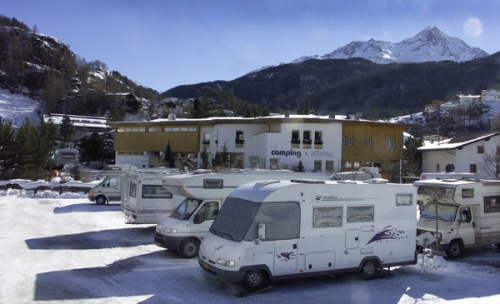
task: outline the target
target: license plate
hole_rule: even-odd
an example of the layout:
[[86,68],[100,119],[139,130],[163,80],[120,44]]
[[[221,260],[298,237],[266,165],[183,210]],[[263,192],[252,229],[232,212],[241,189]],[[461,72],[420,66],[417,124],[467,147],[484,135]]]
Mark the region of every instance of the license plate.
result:
[[202,267],[208,270],[210,270],[210,265],[208,263],[204,262],[202,262]]

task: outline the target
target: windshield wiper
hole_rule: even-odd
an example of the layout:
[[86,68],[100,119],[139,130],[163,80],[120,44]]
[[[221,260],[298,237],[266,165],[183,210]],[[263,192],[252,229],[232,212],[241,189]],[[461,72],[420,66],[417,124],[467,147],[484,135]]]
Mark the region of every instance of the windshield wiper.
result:
[[230,234],[225,233],[221,233],[221,236],[226,239],[232,240],[232,241],[234,240]]

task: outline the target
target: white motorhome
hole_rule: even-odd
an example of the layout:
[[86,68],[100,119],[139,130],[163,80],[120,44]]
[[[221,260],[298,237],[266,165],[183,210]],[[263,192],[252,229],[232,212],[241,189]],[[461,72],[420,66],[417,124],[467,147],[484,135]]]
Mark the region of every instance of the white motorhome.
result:
[[179,252],[184,258],[192,258],[197,256],[200,243],[210,227],[226,197],[236,188],[248,182],[265,179],[300,179],[329,180],[328,176],[323,173],[314,173],[296,172],[285,170],[243,169],[230,171],[223,173],[213,173],[209,171],[197,171],[191,174],[169,176],[162,179],[164,187],[173,194],[185,197],[184,201],[178,206],[170,216],[164,219],[157,224],[155,236],[155,242],[158,246]]
[[198,259],[201,267],[215,274],[223,281],[239,283],[249,291],[261,289],[273,281],[296,278],[329,275],[350,272],[359,272],[366,280],[377,276],[383,268],[415,264],[417,259],[416,244],[416,192],[412,184],[392,184],[379,181],[261,181],[248,183],[234,190],[226,200],[217,217],[201,244]]
[[64,148],[62,149],[56,149],[54,155],[54,165],[58,166],[71,165],[75,165],[79,163],[79,152],[77,149],[71,148]]
[[428,179],[413,182],[417,189],[419,205],[423,205],[417,226],[417,236],[430,232],[438,241],[438,251],[444,251],[449,258],[456,258],[460,256],[464,248],[480,247],[495,244],[500,248],[500,180],[474,179]]
[[333,173],[330,177],[331,180],[350,180],[361,181],[378,178],[382,180],[382,176],[379,172],[379,168],[377,167],[362,167],[357,171],[345,171]]
[[101,182],[90,190],[88,197],[89,201],[95,201],[97,205],[102,205],[110,202],[111,201],[120,201],[121,199],[122,179],[127,171],[134,170],[138,169],[132,165],[108,165],[103,169],[102,173],[105,177],[102,182]]
[[133,224],[156,224],[161,220],[171,214],[175,207],[180,204],[184,197],[172,194],[163,187],[161,178],[167,176],[175,174],[179,174],[179,170],[174,168],[149,168],[145,169],[135,170],[126,172],[123,186],[125,190],[122,196],[121,205],[126,223]]

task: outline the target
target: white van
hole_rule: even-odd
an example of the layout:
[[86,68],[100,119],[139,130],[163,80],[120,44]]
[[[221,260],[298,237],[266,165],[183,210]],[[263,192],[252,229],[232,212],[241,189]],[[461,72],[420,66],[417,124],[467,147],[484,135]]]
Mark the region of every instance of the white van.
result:
[[108,165],[103,169],[102,173],[105,177],[103,181],[91,189],[87,198],[91,201],[95,201],[97,205],[102,205],[110,202],[111,201],[120,201],[121,199],[122,179],[127,171],[134,170],[138,169],[132,165]]
[[161,178],[167,176],[175,174],[179,174],[179,170],[174,168],[151,168],[129,171],[125,175],[125,190],[121,202],[121,206],[126,223],[133,224],[156,224],[161,220],[171,214],[175,207],[180,204],[184,197],[172,194],[163,187]]
[[304,277],[321,276],[358,271],[366,280],[377,276],[383,268],[415,264],[417,260],[416,243],[416,188],[410,184],[375,183],[356,181],[261,181],[248,183],[234,190],[225,202],[209,231],[201,244],[198,259],[201,267],[217,275],[222,281],[240,283],[246,289],[251,291],[261,289],[273,281]]
[[345,171],[334,173],[330,176],[331,181],[332,180],[349,180],[362,181],[371,179],[375,179],[377,178],[382,179],[382,175],[379,172],[379,168],[377,167],[362,167],[357,171]]
[[171,193],[185,197],[184,201],[177,207],[171,215],[158,223],[154,237],[156,245],[170,250],[179,251],[180,255],[186,258],[192,258],[197,256],[200,243],[210,227],[226,197],[239,186],[251,181],[266,179],[300,179],[329,180],[328,176],[323,173],[308,173],[283,170],[249,169],[240,169],[221,173],[213,173],[209,171],[196,171],[192,174],[175,175],[162,178],[163,186]]
[[500,248],[500,180],[474,179],[428,179],[413,182],[417,189],[419,204],[423,205],[417,226],[417,236],[429,232],[438,239],[438,251],[444,251],[449,258],[456,258],[460,256],[464,248],[480,247],[495,244]]

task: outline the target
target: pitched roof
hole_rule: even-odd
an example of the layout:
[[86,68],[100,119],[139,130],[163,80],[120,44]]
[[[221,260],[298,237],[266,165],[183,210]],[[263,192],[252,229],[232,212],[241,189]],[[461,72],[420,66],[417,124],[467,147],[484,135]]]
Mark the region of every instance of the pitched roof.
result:
[[488,133],[478,134],[472,135],[468,135],[460,136],[449,139],[443,141],[435,142],[431,144],[427,144],[424,146],[418,148],[418,150],[424,151],[439,150],[448,150],[460,148],[481,140],[488,140],[492,137],[500,135],[500,132],[492,132]]

